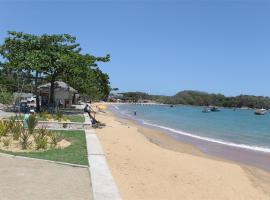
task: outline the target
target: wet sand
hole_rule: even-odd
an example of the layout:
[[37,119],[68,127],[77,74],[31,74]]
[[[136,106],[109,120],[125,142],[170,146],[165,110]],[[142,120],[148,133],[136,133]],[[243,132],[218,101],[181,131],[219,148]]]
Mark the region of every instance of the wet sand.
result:
[[104,129],[97,129],[97,134],[100,139],[114,177],[119,187],[121,194],[124,199],[138,199],[142,200],[161,199],[260,199],[270,199],[270,177],[269,173],[257,168],[226,161],[218,157],[206,154],[191,144],[174,139],[172,136],[159,130],[138,125],[133,122],[126,119],[122,119],[114,115],[106,113],[97,115],[97,119],[107,124]]

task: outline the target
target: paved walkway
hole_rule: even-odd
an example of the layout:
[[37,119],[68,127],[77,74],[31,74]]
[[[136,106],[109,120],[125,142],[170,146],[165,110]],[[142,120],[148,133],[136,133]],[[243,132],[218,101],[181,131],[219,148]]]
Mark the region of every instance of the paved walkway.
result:
[[2,110],[0,110],[0,119],[3,118],[7,118],[17,115],[15,113],[11,112],[6,112]]
[[[89,170],[91,174],[91,178],[92,186],[93,196],[95,200],[121,200],[121,197],[118,190],[116,183],[115,183],[106,160],[105,154],[103,152],[102,147],[94,129],[89,129],[91,130],[85,130],[87,147],[89,167]],[[90,121],[88,114],[85,114],[85,121],[88,122]]]
[[23,158],[0,155],[0,199],[3,200],[93,200],[90,181],[88,168],[76,167],[58,164],[40,160],[27,159]]

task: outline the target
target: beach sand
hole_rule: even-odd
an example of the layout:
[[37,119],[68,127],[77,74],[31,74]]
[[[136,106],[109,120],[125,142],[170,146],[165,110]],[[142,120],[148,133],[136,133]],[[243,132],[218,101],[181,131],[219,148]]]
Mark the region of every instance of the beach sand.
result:
[[265,200],[270,199],[270,177],[269,173],[253,167],[245,166],[215,158],[206,155],[193,146],[182,142],[176,141],[160,131],[140,126],[128,120],[118,118],[107,110],[106,113],[101,113],[96,115],[97,119],[107,125],[101,129],[95,129],[100,140],[114,178],[119,188],[122,198],[126,200],[170,200],[174,199],[191,200],[229,200],[233,199],[240,200],[257,200],[261,199]]

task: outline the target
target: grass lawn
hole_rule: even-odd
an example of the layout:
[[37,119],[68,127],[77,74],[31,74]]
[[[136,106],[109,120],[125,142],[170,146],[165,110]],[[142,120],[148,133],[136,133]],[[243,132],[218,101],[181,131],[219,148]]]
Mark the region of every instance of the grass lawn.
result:
[[71,145],[64,149],[53,149],[41,152],[13,152],[0,150],[0,152],[6,153],[14,155],[18,155],[23,156],[35,158],[45,159],[49,160],[58,161],[70,163],[84,165],[88,165],[87,150],[85,136],[85,132],[83,131],[57,131],[57,132],[62,134],[63,137],[67,140],[71,142]]
[[66,117],[72,122],[79,122],[84,123],[85,121],[85,119],[83,115],[63,115]]

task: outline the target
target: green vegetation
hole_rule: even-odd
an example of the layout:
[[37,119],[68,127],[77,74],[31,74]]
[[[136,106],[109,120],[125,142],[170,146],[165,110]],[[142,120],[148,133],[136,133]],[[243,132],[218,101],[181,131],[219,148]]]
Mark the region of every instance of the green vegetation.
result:
[[46,112],[41,112],[39,113],[38,114],[38,120],[43,121],[47,121],[51,120],[56,121],[68,121],[68,120],[72,122],[82,122],[83,124],[84,120],[84,116],[80,115],[65,115],[61,112],[57,112],[54,114],[53,114]]
[[72,164],[88,165],[87,155],[87,151],[84,131],[57,131],[58,134],[61,134],[61,137],[64,137],[66,140],[71,142],[71,145],[63,149],[61,149],[53,148],[45,151],[31,152],[15,152],[0,150],[0,152],[2,152],[14,155],[24,156],[28,157],[44,159],[63,162],[74,163]]
[[64,81],[77,90],[81,94],[86,97],[96,100],[106,100],[111,89],[108,75],[100,70],[97,63],[110,61],[110,54],[103,57],[96,57],[92,55],[82,53],[80,44],[77,44],[76,37],[66,34],[54,34],[50,35],[46,34],[40,35],[29,34],[20,32],[9,31],[8,36],[0,47],[0,53],[3,63],[0,63],[0,85],[4,85],[7,93],[0,94],[0,102],[2,101],[6,103],[10,93],[17,91],[34,92],[37,97],[37,109],[39,110],[38,86],[45,82],[49,82],[51,83],[49,103],[54,104],[54,97],[55,83],[58,79]]
[[23,126],[19,123],[14,123],[14,124],[11,131],[12,133],[13,140],[17,141],[18,140],[19,140],[21,132],[23,131]]
[[9,126],[7,122],[5,121],[0,121],[0,138],[3,136],[7,136],[7,135],[9,131]]
[[[3,89],[0,93],[0,103],[8,105],[11,105],[13,102],[13,97],[11,93],[6,91],[5,89],[3,92]],[[1,84],[0,86],[1,88]]]
[[[66,121],[75,122],[84,123],[85,121],[85,120],[84,116],[80,114],[72,115],[62,115],[61,118],[60,118],[54,114],[51,114],[47,112],[41,112],[37,114],[37,117],[38,121],[51,121],[49,120],[56,121]],[[10,119],[14,119],[23,120],[24,116],[24,114],[21,115],[16,117],[10,117]],[[1,133],[1,129],[0,131]]]
[[68,119],[72,122],[79,122],[84,123],[85,121],[85,119],[83,115],[65,115],[67,118]]
[[45,128],[41,128],[35,129],[37,124],[37,120],[35,115],[30,115],[28,119],[24,122],[24,126],[19,122],[13,119],[9,120],[4,120],[0,121],[0,140],[1,138],[0,145],[1,149],[7,151],[9,150],[13,152],[27,152],[25,151],[33,152],[41,150],[46,151],[57,148],[58,149],[62,149],[67,147],[70,143],[66,141],[62,134],[57,133],[49,131]]
[[19,137],[21,148],[24,150],[28,149],[31,143],[29,141],[31,134],[30,136],[29,132],[24,129],[23,128]]
[[44,128],[40,128],[37,133],[34,134],[34,141],[36,145],[36,150],[43,149],[47,149],[47,147],[49,143],[48,138],[49,132]]
[[55,113],[42,112],[38,113],[37,118],[40,121],[51,121],[49,120],[56,121],[66,121],[68,120],[66,116],[64,116],[62,112],[58,111]]
[[[0,152],[21,156],[64,162],[83,165],[88,165],[87,150],[84,131],[49,131],[44,128],[42,128],[35,130],[36,123],[35,119],[29,118],[28,122],[27,120],[28,129],[24,128],[21,124],[13,119],[10,120],[0,121],[0,145],[1,147]],[[17,148],[17,144],[20,144],[21,148]]]
[[59,142],[63,139],[62,138],[61,134],[57,133],[50,132],[49,136],[51,140],[51,145],[52,147],[56,147],[58,143]]
[[196,105],[203,106],[207,106],[212,105],[226,107],[240,107],[259,108],[263,108],[270,109],[270,98],[262,96],[242,95],[237,96],[233,97],[227,97],[221,94],[210,94],[205,92],[195,91],[182,91],[173,96],[151,95],[145,93],[137,92],[133,92],[123,93],[123,100],[126,101],[137,102],[147,100],[151,100],[159,103],[172,104]]

